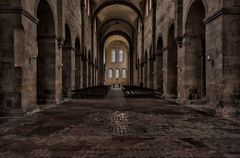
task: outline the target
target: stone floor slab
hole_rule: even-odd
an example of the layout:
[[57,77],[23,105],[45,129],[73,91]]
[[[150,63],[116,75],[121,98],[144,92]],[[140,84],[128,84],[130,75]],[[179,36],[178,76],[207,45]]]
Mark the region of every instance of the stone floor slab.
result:
[[232,121],[195,110],[185,106],[179,105],[160,99],[125,99],[120,89],[112,89],[106,99],[92,100],[71,100],[60,105],[43,110],[37,113],[22,117],[14,118],[2,117],[0,127],[0,158],[100,158],[239,158],[240,154],[239,150],[240,144],[240,124]]

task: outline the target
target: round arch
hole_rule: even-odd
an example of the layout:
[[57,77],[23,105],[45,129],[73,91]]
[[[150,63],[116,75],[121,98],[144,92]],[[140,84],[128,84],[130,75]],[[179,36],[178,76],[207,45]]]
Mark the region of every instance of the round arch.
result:
[[208,8],[208,4],[207,0],[192,0],[189,2],[184,15],[185,15],[183,22],[184,22],[186,28],[186,23],[191,9],[194,3],[199,1],[200,3],[201,1],[204,7],[205,13],[205,19],[207,17],[209,13]]
[[56,31],[56,21],[57,21],[55,16],[54,15],[54,8],[52,3],[51,0],[37,0],[35,1],[34,10],[34,15],[37,17],[38,10],[40,2],[44,1],[49,5],[53,18],[54,23],[55,25],[54,26]]
[[108,1],[104,3],[103,3],[95,9],[94,13],[93,14],[92,23],[94,23],[94,20],[97,15],[100,11],[106,7],[117,4],[122,5],[129,7],[135,11],[139,16],[141,20],[142,24],[143,22],[143,16],[141,12],[135,5],[128,1]]
[[111,36],[115,35],[119,35],[122,36],[127,39],[131,47],[132,41],[132,40],[130,36],[124,32],[120,31],[113,31],[108,33],[104,36],[103,37],[101,40],[101,45],[105,43],[106,39],[107,39]]
[[[99,41],[101,46],[100,53],[98,53],[99,59],[100,69],[99,73],[100,79],[99,81],[101,85],[102,84],[104,83],[104,68],[103,70],[104,64],[103,66],[104,60],[104,47],[103,47],[106,40],[110,37],[114,35],[118,35],[122,36],[127,39],[128,42],[130,46],[129,51],[129,55],[133,57],[133,55],[131,55],[132,51],[132,40],[130,36],[126,33],[122,31],[113,31],[111,32],[110,32],[106,34],[101,38],[100,37],[100,41]],[[130,70],[129,68],[130,76],[130,83],[132,82],[131,71],[133,71],[133,65],[130,61]]]
[[130,27],[134,32],[136,35],[136,28],[134,28],[134,26],[130,23],[127,21],[123,19],[117,18],[113,18],[115,19],[111,19],[105,22],[99,27],[98,32],[98,33],[101,32],[102,29],[107,25],[111,23],[117,21],[115,22],[119,22],[129,25],[127,26],[131,26]]
[[104,46],[105,45],[104,47],[108,47],[108,45],[109,45],[114,41],[120,41],[124,42],[127,47],[129,48],[130,46],[129,42],[126,38],[121,35],[113,35],[109,37],[106,39]]

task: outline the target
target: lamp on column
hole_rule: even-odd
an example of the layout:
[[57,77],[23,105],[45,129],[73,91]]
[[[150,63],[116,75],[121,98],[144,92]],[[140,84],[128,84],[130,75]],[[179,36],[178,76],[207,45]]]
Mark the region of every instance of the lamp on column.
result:
[[213,67],[214,63],[214,61],[208,54],[207,59],[211,64]]
[[182,68],[180,65],[179,65],[177,65],[177,70],[178,68],[181,72]]

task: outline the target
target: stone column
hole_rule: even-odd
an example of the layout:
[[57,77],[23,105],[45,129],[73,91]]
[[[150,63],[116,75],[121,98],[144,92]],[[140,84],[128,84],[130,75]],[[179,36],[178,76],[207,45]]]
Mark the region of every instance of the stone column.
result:
[[217,113],[223,115],[234,115],[239,114],[240,110],[240,47],[240,7],[233,7],[231,8],[223,8],[218,12],[217,17],[210,17],[205,21],[206,25],[206,33],[207,63],[207,75],[208,79],[207,88],[207,97],[209,101],[209,105],[217,107]]
[[69,46],[67,47],[63,47],[63,76],[65,80],[66,83],[62,85],[66,87],[63,87],[66,91],[68,97],[72,96],[71,95],[71,91],[75,89],[75,48],[71,47],[73,46]]
[[149,88],[154,89],[155,77],[154,71],[155,72],[154,70],[155,66],[154,67],[155,59],[156,58],[152,57],[149,59]]
[[63,93],[62,88],[63,88],[62,85],[62,76],[63,62],[62,58],[63,58],[62,54],[63,52],[64,38],[62,37],[58,37],[57,40],[58,44],[58,48],[56,56],[56,102],[59,103],[61,102],[63,98],[62,97],[62,91]]
[[[75,66],[75,87],[76,89],[80,89],[81,87],[81,71],[82,73],[81,68],[81,55],[79,54],[75,54],[77,55],[74,57],[76,57]],[[77,53],[77,51],[75,52]]]
[[141,68],[140,72],[141,70],[140,75],[140,85],[144,84],[142,85],[146,84],[144,82],[144,74],[143,76],[144,72],[144,63],[143,61],[140,65],[140,70]]

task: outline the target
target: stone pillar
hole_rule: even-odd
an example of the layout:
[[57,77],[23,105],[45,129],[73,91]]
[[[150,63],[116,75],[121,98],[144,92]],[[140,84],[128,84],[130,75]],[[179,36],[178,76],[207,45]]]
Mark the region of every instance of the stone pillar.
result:
[[163,96],[165,96],[166,98],[167,94],[167,78],[168,80],[167,76],[168,70],[167,72],[168,68],[167,70],[168,63],[167,58],[168,60],[167,53],[167,48],[163,48],[163,71],[162,69],[163,77]]
[[80,89],[83,88],[83,61],[82,56],[81,54],[80,61]]
[[96,75],[95,70],[95,64],[93,64],[92,69],[92,86],[95,86],[95,73]]
[[154,68],[155,68],[154,65],[155,61],[154,57],[151,57],[149,60],[149,88],[154,89],[155,78],[154,71],[155,73]]
[[144,74],[143,76],[144,72],[144,63],[143,61],[140,65],[140,72],[141,70],[140,75],[140,85],[144,85],[145,87],[144,83],[145,85],[144,80]]
[[[22,67],[24,67],[23,63],[21,61],[21,65],[17,65],[17,67],[16,68],[15,55],[22,53],[20,54],[24,56],[25,56],[24,51],[24,40],[25,38],[23,33],[23,38],[20,37],[14,37],[14,42],[12,39],[14,30],[18,27],[8,26],[8,22],[1,24],[0,22],[0,111],[4,110],[2,111],[12,112],[16,110],[22,110],[22,96],[21,92],[23,88],[22,85],[23,75],[23,71]],[[29,105],[29,100],[27,99],[33,99],[31,98],[35,96],[31,96],[30,98],[26,98],[25,102],[25,106],[30,106]],[[16,43],[16,41],[18,41],[20,45],[21,44],[18,50],[14,47]],[[21,56],[20,60],[24,60]],[[31,85],[35,85],[32,83],[31,81]],[[15,39],[19,38],[19,40]],[[26,107],[26,108],[24,110],[28,108]],[[1,21],[1,16],[0,19]]]
[[63,89],[65,89],[67,96],[70,97],[71,95],[71,91],[75,89],[75,48],[71,47],[73,46],[69,46],[67,47],[63,47],[63,80],[65,80],[63,86],[64,86]]
[[83,64],[82,69],[83,67],[82,75],[82,79],[83,81],[82,84],[83,82],[82,87],[85,88],[87,87],[87,67],[88,63],[87,65],[87,60],[85,56],[83,56],[83,59],[82,66]]
[[89,65],[89,61],[90,60],[86,59],[85,64],[85,88],[88,87],[89,87],[88,82],[88,75],[89,71],[88,70]]
[[98,73],[99,75],[98,71],[99,71],[97,64],[96,66],[95,79],[95,85],[99,85],[99,78]]
[[88,78],[88,82],[86,83],[88,83],[88,87],[89,87],[93,86],[91,85],[92,81],[91,83],[92,79],[91,81],[92,75],[92,65],[91,60],[88,60],[88,76],[87,74]]
[[82,73],[81,68],[81,58],[80,54],[76,54],[75,58],[76,56],[75,67],[75,87],[76,89],[80,89],[81,87],[81,71]]
[[144,79],[144,87],[146,87],[147,89],[148,85],[148,74],[149,76],[148,69],[148,59],[146,59],[146,61],[144,63],[144,71],[143,75]]
[[56,57],[56,103],[60,103],[61,102],[63,98],[62,99],[63,94],[62,96],[63,89],[62,91],[63,86],[62,83],[63,82],[62,80],[62,76],[63,62],[62,57],[63,59],[63,53],[62,55],[63,51],[64,39],[63,37],[59,37],[57,38],[58,46]]
[[178,87],[176,88],[178,88],[177,101],[179,103],[183,103],[185,99],[186,101],[185,92],[185,85],[184,87],[185,79],[185,74],[183,70],[183,69],[185,65],[185,55],[183,47],[183,36],[178,36],[176,39],[177,48],[178,56],[178,62],[177,69],[178,67],[177,73],[178,79],[177,83]]
[[240,113],[240,50],[240,7],[233,7],[231,8],[223,8],[219,13],[217,17],[212,18],[210,17],[205,21],[206,25],[206,32],[207,62],[207,75],[208,79],[207,86],[207,97],[211,106],[215,106],[217,109],[217,113],[223,115],[235,115]]
[[158,85],[157,78],[158,77],[157,74],[158,67],[157,66],[157,60],[155,60],[154,65],[154,73],[153,71],[154,75],[154,84],[153,89],[157,90]]

